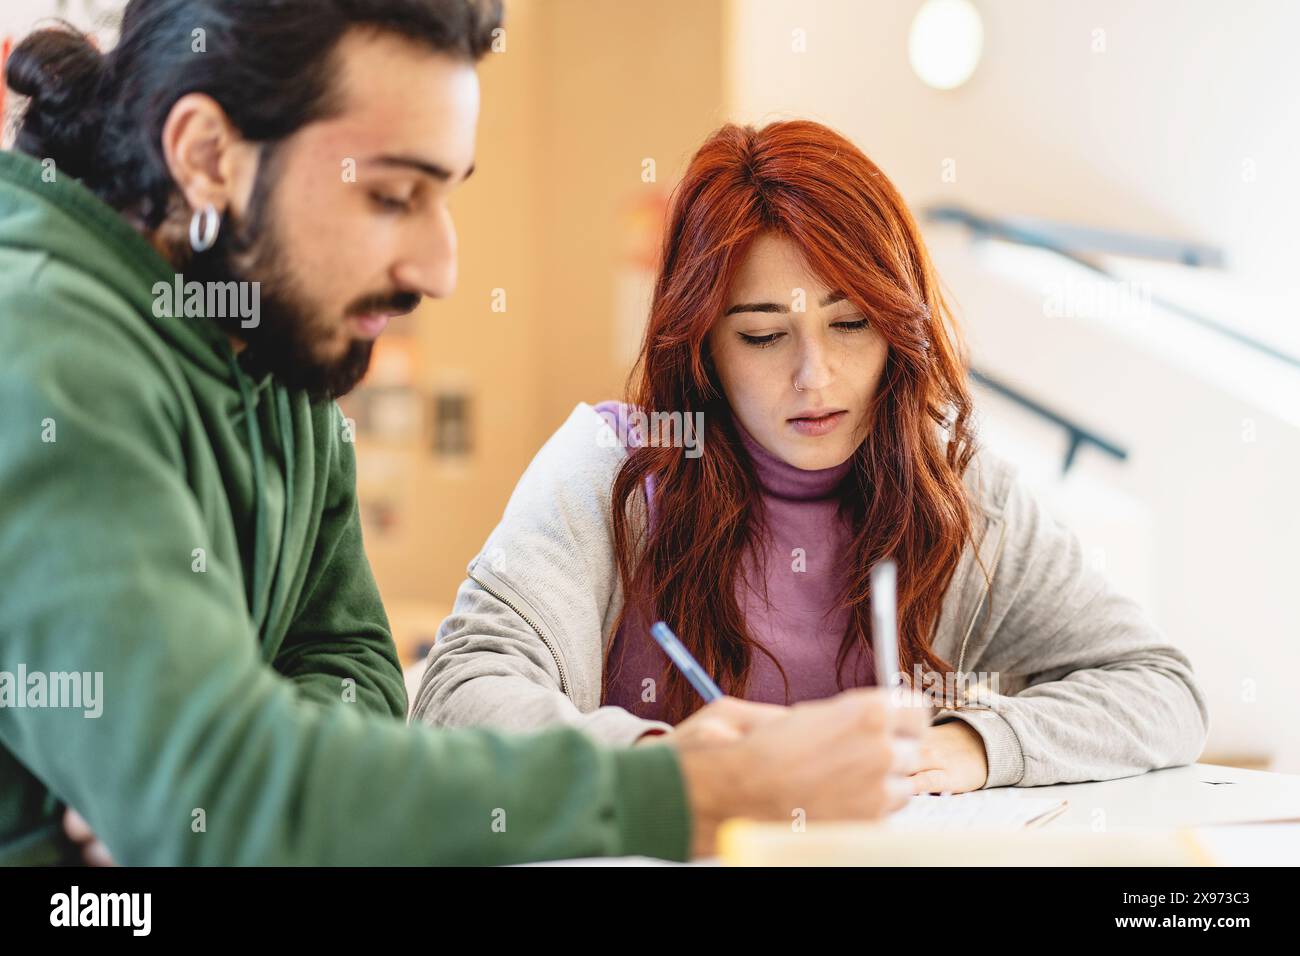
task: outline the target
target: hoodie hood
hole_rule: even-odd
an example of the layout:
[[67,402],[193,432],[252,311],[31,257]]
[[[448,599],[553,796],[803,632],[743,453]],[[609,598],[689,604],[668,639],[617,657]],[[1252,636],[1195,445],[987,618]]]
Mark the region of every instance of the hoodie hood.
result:
[[[284,608],[276,606],[281,587],[271,592],[273,554],[284,533],[272,536],[271,521],[275,519],[268,504],[268,465],[264,440],[264,414],[273,416],[279,471],[289,490],[293,485],[293,416],[288,393],[273,385],[269,372],[254,380],[242,370],[225,331],[204,317],[155,314],[155,289],[160,283],[170,289],[176,281],[176,270],[123,218],[75,179],[23,153],[0,151],[0,247],[37,251],[81,274],[97,287],[96,293],[117,295],[155,332],[170,353],[183,367],[193,390],[204,392],[204,403],[243,432],[250,482],[248,497],[253,517],[245,573],[250,613],[265,641],[267,624]],[[282,519],[286,530],[294,523],[292,490],[283,499]],[[261,413],[258,408],[262,396],[269,396],[272,407]]]
[[122,217],[81,184],[53,166],[45,167],[40,161],[21,153],[0,151],[0,179],[6,187],[0,191],[0,245],[37,250],[77,268],[126,300],[185,362],[228,384],[234,395],[239,391],[228,360],[233,353],[226,335],[216,324],[201,319],[155,315],[153,290],[157,283],[174,284],[176,270]]

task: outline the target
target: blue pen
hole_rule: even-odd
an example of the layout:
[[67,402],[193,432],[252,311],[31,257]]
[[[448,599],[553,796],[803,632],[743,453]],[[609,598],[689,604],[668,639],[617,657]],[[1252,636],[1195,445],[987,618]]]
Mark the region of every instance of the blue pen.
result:
[[681,671],[695,689],[707,703],[722,697],[723,693],[681,642],[665,622],[659,621],[650,628],[651,634],[672,661]]

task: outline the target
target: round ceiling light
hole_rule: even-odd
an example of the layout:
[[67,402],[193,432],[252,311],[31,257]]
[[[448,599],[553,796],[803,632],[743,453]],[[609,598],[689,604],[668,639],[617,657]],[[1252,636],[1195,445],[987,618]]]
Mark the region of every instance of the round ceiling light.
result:
[[913,70],[924,83],[936,89],[952,89],[967,81],[978,65],[983,47],[983,27],[979,12],[969,0],[926,0],[913,19],[909,37],[909,57]]

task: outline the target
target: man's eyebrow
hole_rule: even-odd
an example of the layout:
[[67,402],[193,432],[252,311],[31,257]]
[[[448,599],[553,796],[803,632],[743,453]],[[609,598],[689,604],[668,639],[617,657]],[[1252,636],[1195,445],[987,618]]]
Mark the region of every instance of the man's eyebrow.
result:
[[[724,313],[724,317],[734,314],[744,312],[769,313],[787,313],[791,311],[789,306],[772,302],[763,302],[759,303],[743,303],[732,306]],[[832,292],[823,298],[819,305],[823,308],[844,300],[846,296],[841,292]]]
[[[422,173],[440,182],[451,182],[455,177],[451,170],[440,164],[402,155],[382,155],[368,160],[368,164],[390,167],[410,168]],[[475,165],[471,164],[461,178],[462,183],[474,173]]]

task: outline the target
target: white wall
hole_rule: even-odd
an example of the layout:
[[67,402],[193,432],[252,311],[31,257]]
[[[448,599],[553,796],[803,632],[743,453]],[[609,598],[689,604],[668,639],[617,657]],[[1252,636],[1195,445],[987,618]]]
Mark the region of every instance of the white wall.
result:
[[[126,0],[4,0],[0,7],[0,40],[9,39],[11,48],[36,27],[51,25],[51,18],[64,19],[80,29],[94,34],[103,49],[112,45],[117,35],[116,25]],[[4,109],[0,119],[0,148],[7,148],[12,142],[12,132],[20,100],[10,91],[4,90],[3,102]]]
[[[1277,0],[1146,0],[1138,5],[1124,0],[974,0],[986,27],[984,59],[967,85],[946,93],[923,86],[907,64],[907,30],[920,1],[732,0],[731,115],[749,123],[803,115],[839,128],[881,165],[915,209],[940,200],[995,214],[1032,215],[1214,243],[1224,248],[1237,283],[1253,292],[1267,287],[1283,305],[1270,319],[1278,330],[1300,323],[1295,216],[1300,213],[1300,179],[1292,170],[1300,148],[1300,75],[1294,67],[1300,4]],[[1039,276],[995,275],[964,242],[930,230],[939,267],[973,342],[976,362],[1046,402],[1129,445],[1133,459],[1120,467],[1086,451],[1068,483],[1055,482],[1041,466],[1064,450],[1060,434],[980,392],[988,438],[1027,464],[1037,483],[1124,589],[1144,599],[1171,638],[1188,652],[1212,701],[1211,755],[1273,755],[1276,767],[1300,772],[1300,747],[1290,742],[1300,718],[1300,697],[1290,683],[1300,668],[1300,615],[1295,606],[1300,530],[1300,405],[1278,405],[1278,395],[1300,395],[1300,372],[1256,367],[1232,350],[1197,352],[1173,323],[1143,342],[1114,325],[1081,317],[1047,320]],[[944,160],[955,160],[956,182],[941,179]],[[806,53],[791,48],[795,30],[804,30]],[[1105,52],[1092,52],[1097,30],[1104,30]]]
[[[934,91],[918,81],[907,62],[906,35],[919,0],[731,0],[736,40],[732,52],[732,114],[750,121],[791,113],[819,119],[845,132],[884,169],[910,201],[952,200],[1009,213],[1036,214],[1137,231],[1162,232],[1224,244],[1241,275],[1272,283],[1294,274],[1295,217],[1300,208],[1300,179],[1293,171],[1300,148],[1300,74],[1295,67],[1300,5],[1290,0],[1088,0],[975,0],[986,29],[983,61],[967,84],[953,91]],[[791,53],[791,31],[806,30],[807,53]],[[940,182],[941,162],[956,159],[957,182]],[[1105,30],[1105,53],[1091,52],[1095,29]],[[1255,180],[1242,181],[1245,161],[1254,162]]]
[[975,364],[1130,450],[1130,460],[1120,464],[1094,450],[1084,450],[1065,483],[1036,465],[1059,466],[1063,433],[984,393],[978,396],[986,418],[985,439],[1028,468],[1028,476],[1060,517],[1080,534],[1086,550],[1124,591],[1144,602],[1169,638],[1188,653],[1210,701],[1212,726],[1208,755],[1272,759],[1276,768],[1300,772],[1300,752],[1290,729],[1300,723],[1300,700],[1291,681],[1300,668],[1300,622],[1295,603],[1300,532],[1300,374],[1289,373],[1289,403],[1276,409],[1252,398],[1251,382],[1266,378],[1268,361],[1220,342],[1212,343],[1216,364],[1240,368],[1240,388],[1228,389],[1160,339],[1182,334],[1181,320],[1153,310],[1146,335],[1086,313],[1046,319],[1041,271],[1025,267],[1018,276],[988,262],[966,237],[932,229],[931,250],[969,331]]
[[0,10],[0,36],[12,36],[15,42],[46,18],[56,17],[67,20],[82,29],[96,31],[106,38],[115,34],[110,25],[125,6],[125,0],[6,0]]

